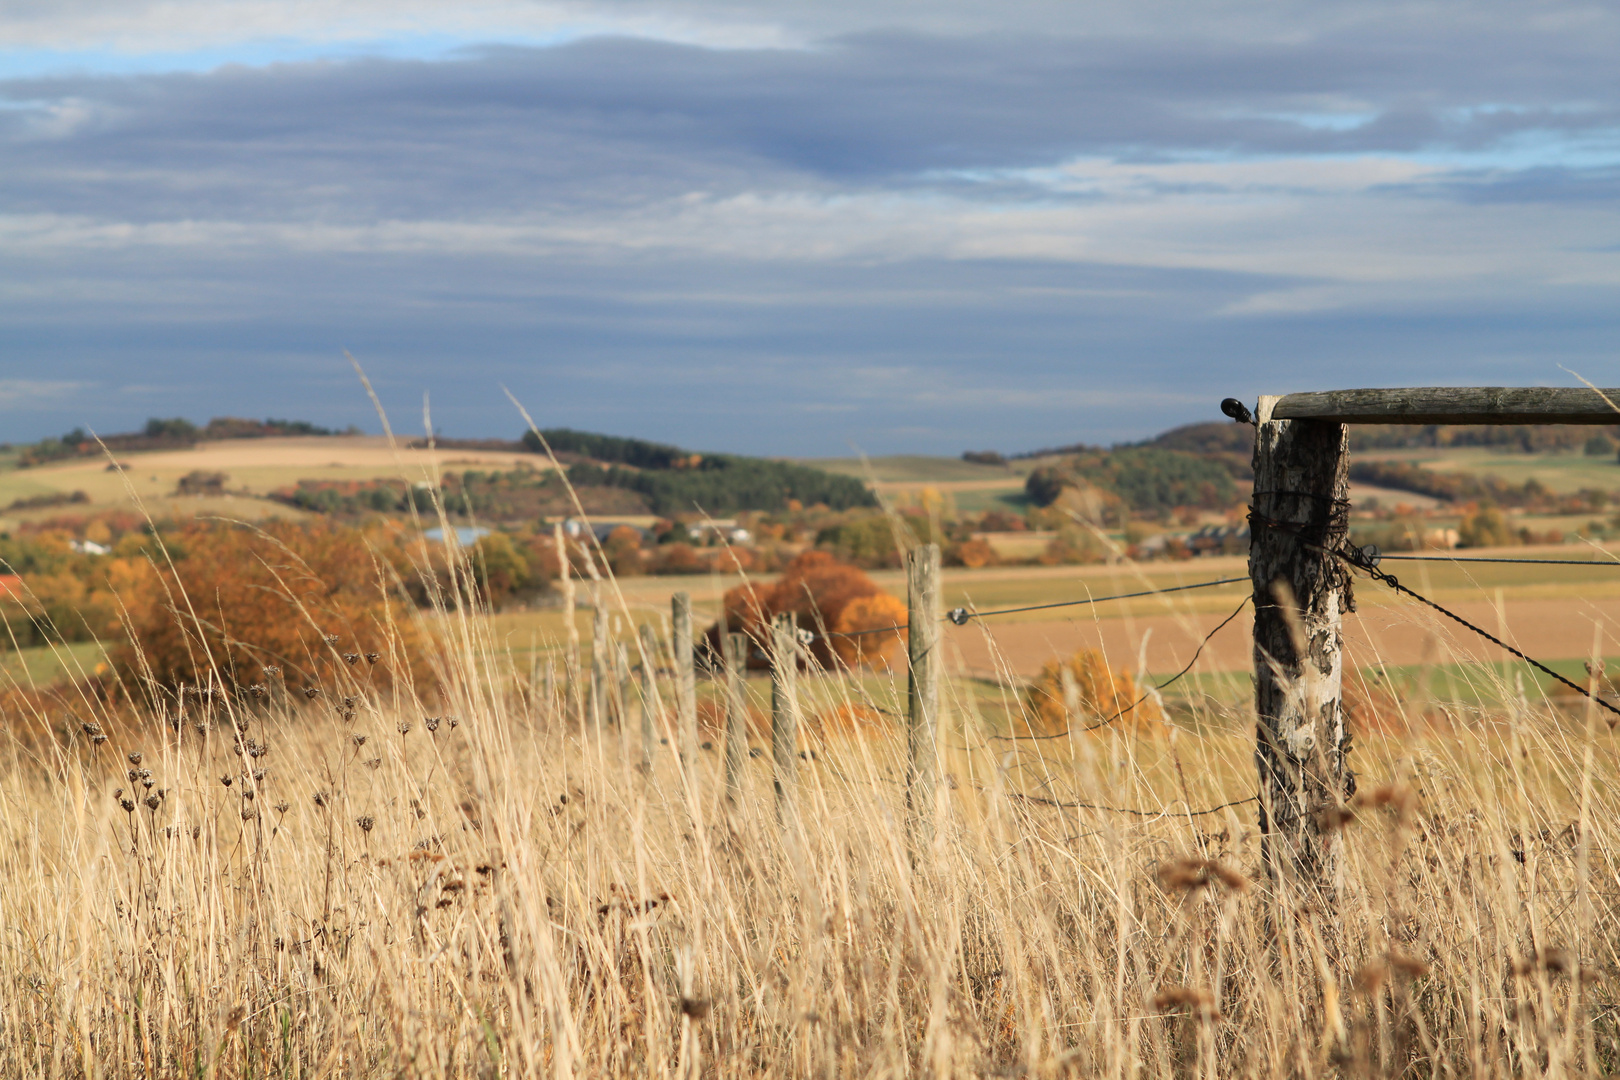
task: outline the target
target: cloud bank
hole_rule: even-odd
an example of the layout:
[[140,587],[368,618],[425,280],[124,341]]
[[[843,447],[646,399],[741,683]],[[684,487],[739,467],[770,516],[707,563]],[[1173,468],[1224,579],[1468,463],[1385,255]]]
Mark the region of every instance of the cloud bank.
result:
[[[974,7],[821,5],[810,15],[747,4],[422,5],[175,4],[147,10],[89,3],[0,10],[0,29],[31,45],[29,62],[0,67],[0,380],[85,388],[0,408],[13,439],[164,413],[262,413],[367,422],[340,351],[354,349],[402,413],[419,416],[424,390],[445,430],[478,435],[515,429],[497,388],[509,384],[544,421],[651,435],[697,446],[806,454],[1121,440],[1213,414],[1219,397],[1343,385],[1566,381],[1559,364],[1612,383],[1620,261],[1620,106],[1612,73],[1620,16],[1583,5],[1265,6],[1017,6],[991,24]],[[85,58],[169,56],[169,71]],[[204,55],[248,58],[190,69],[178,59]]]

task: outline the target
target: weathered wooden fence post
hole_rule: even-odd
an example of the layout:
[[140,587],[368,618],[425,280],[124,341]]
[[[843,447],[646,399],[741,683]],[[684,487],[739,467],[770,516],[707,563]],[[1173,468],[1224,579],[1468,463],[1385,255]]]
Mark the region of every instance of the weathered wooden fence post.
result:
[[784,826],[789,824],[794,813],[798,744],[798,725],[796,687],[798,645],[796,625],[792,615],[778,615],[773,623],[771,648],[772,668],[772,738],[775,792],[778,821]]
[[659,653],[656,632],[650,623],[644,623],[640,628],[640,640],[642,656],[641,747],[640,769],[644,774],[650,775],[652,771],[662,710],[657,683]]
[[608,615],[601,599],[600,584],[593,586],[592,593],[593,614],[590,686],[592,723],[599,729],[603,726],[607,710],[606,689],[610,659],[608,652]]
[[690,781],[695,781],[698,750],[691,601],[689,592],[675,592],[672,598],[672,640],[675,681],[677,736],[682,765]]
[[933,838],[938,760],[937,733],[939,706],[941,603],[939,591],[940,549],[936,544],[921,545],[907,553],[909,670],[907,804],[915,854]]
[[746,666],[749,644],[747,635],[740,633],[726,633],[724,637],[724,653],[726,700],[726,716],[724,738],[724,768],[725,790],[728,801],[735,804],[739,801],[747,759],[747,707],[745,697]]
[[1353,794],[1354,782],[1345,762],[1349,747],[1342,701],[1342,615],[1353,607],[1350,573],[1335,551],[1348,541],[1347,435],[1342,423],[1310,419],[1273,419],[1274,398],[1261,398],[1255,422],[1254,485],[1251,524],[1250,573],[1253,586],[1257,727],[1263,861],[1274,882],[1297,903],[1333,893],[1339,875],[1336,835],[1328,813]]

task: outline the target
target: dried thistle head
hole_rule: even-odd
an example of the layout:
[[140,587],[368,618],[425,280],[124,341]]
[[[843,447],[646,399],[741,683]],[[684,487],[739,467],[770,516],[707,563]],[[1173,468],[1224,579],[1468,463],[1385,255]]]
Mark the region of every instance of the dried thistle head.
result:
[[368,652],[363,655],[368,663],[369,664],[374,665],[380,661],[380,655],[376,652]]
[[455,729],[458,725],[459,721],[454,715],[445,717],[445,719],[450,729]]
[[227,774],[220,777],[220,781],[222,785],[228,788],[233,784],[234,779],[231,775]]
[[440,725],[440,717],[428,717],[424,719],[424,725],[430,733],[436,733]]
[[311,700],[320,695],[321,691],[319,687],[315,686],[308,686],[303,689],[303,693],[306,698]]
[[313,801],[319,807],[326,808],[329,804],[330,797],[327,791],[318,790],[313,793]]
[[269,665],[262,668],[262,671],[265,676],[271,678],[279,677],[282,674],[280,666]]
[[133,752],[127,755],[127,759],[132,766],[139,766],[143,758],[142,752]]
[[145,798],[144,803],[149,810],[156,810],[159,806],[161,801],[157,795],[150,794]]
[[358,663],[361,658],[359,653],[345,653],[341,655],[345,662],[352,666]]
[[127,813],[133,813],[136,807],[136,803],[131,799],[127,798],[120,799],[120,806]]
[[285,801],[278,801],[274,806],[274,808],[278,814],[284,815],[291,806]]
[[403,736],[408,734],[412,727],[411,722],[402,720],[398,723],[397,727],[399,734]]
[[363,832],[368,834],[374,828],[375,820],[373,816],[369,815],[364,815],[356,818],[356,823]]
[[338,635],[328,634],[330,635],[324,635],[323,639],[326,644],[330,646],[336,646],[340,640]]
[[356,747],[362,747],[366,742],[368,738],[367,734],[355,733],[352,737],[353,742]]

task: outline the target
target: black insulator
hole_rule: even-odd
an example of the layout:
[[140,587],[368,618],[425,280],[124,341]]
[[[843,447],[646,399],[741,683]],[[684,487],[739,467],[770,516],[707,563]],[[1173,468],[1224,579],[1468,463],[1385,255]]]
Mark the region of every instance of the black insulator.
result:
[[1220,406],[1222,413],[1240,423],[1253,423],[1253,417],[1249,409],[1241,400],[1234,398],[1227,398],[1222,400]]

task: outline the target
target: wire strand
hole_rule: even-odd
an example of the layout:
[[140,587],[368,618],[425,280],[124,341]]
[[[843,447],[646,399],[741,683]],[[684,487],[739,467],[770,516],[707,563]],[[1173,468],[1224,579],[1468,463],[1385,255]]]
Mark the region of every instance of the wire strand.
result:
[[1164,682],[1154,686],[1130,705],[1109,717],[1076,730],[1070,729],[1056,734],[1023,736],[1011,735],[988,735],[987,739],[1002,741],[1044,741],[1097,730],[1112,723],[1141,705],[1152,693],[1161,691],[1178,681],[1190,671],[1213,636],[1234,620],[1250,602],[1251,597],[1245,597],[1235,609],[1202,639],[1192,659],[1179,671]]

